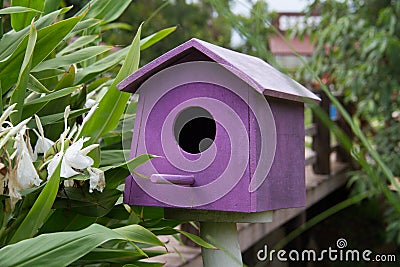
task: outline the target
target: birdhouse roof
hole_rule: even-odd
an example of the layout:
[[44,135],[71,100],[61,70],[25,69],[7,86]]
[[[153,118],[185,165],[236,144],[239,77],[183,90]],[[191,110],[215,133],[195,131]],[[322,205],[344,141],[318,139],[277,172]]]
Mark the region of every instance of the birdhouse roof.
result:
[[134,93],[146,80],[158,72],[170,66],[185,62],[198,61],[212,61],[219,64],[250,85],[255,90],[265,95],[295,101],[304,102],[306,99],[319,101],[320,99],[310,91],[300,84],[276,69],[264,61],[256,57],[244,54],[214,45],[198,39],[194,38],[171,50],[139,69],[124,80],[117,87],[122,91]]

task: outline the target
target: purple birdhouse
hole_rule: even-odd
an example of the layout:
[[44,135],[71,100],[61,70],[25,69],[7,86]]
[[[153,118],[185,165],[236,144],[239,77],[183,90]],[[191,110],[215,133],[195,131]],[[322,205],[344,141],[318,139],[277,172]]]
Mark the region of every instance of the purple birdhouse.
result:
[[298,207],[305,205],[304,107],[305,100],[320,100],[316,96],[301,85],[272,67],[261,59],[216,46],[197,39],[193,39],[175,48],[141,68],[118,85],[120,90],[132,93],[139,92],[139,96],[131,150],[131,158],[144,154],[151,154],[159,156],[142,165],[135,170],[140,176],[133,174],[126,178],[124,201],[131,205],[223,211],[242,212],[246,213]]

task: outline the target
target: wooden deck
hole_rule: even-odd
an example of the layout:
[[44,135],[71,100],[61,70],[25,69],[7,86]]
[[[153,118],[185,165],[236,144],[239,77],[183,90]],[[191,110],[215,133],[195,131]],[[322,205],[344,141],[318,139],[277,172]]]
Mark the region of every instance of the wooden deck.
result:
[[[313,156],[312,151],[306,151],[306,158],[310,161],[306,169],[307,201],[307,205],[303,208],[278,210],[274,212],[272,223],[238,223],[239,241],[242,252],[246,250],[256,243],[268,234],[298,215],[346,183],[347,179],[345,172],[347,164],[337,162],[332,154],[331,161],[331,175],[317,175],[313,172],[311,164]],[[151,261],[164,262],[166,267],[198,267],[202,266],[201,249],[187,246],[181,244],[174,238],[170,236],[160,238],[165,242],[170,253],[157,257],[151,259]]]

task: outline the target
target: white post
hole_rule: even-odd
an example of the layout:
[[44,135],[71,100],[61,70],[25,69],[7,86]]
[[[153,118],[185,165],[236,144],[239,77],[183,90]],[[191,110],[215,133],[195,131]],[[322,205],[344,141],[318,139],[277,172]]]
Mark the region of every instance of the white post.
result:
[[238,240],[238,234],[236,224],[231,222],[227,223],[223,222],[200,222],[200,235],[203,239],[216,246],[221,249],[215,250],[211,249],[201,248],[202,250],[203,266],[206,267],[225,266],[234,267],[243,267],[241,252]]

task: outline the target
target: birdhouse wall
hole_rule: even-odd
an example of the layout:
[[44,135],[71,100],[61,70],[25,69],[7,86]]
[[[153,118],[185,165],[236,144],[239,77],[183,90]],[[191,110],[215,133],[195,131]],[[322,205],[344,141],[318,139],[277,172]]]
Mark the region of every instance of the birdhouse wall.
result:
[[[273,163],[266,179],[257,191],[253,192],[251,197],[253,211],[274,210],[284,208],[291,208],[304,206],[306,202],[304,146],[304,104],[299,102],[289,101],[271,97],[266,97],[273,114],[276,128],[276,148]],[[251,165],[252,175],[254,175],[254,166],[260,155],[261,143],[261,138],[268,138],[268,136],[262,135],[255,121],[254,115],[250,114],[251,133],[255,134],[251,155],[257,155],[255,159],[251,160]]]

